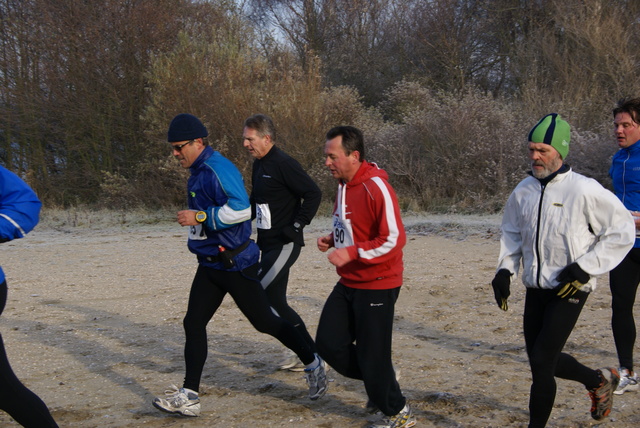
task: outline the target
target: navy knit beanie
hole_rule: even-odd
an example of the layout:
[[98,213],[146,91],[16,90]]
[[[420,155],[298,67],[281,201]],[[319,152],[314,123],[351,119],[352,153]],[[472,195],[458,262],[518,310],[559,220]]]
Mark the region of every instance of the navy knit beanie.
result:
[[190,114],[184,113],[174,117],[170,124],[168,131],[168,142],[170,143],[190,140],[200,138],[207,137],[208,133],[206,128],[198,118]]

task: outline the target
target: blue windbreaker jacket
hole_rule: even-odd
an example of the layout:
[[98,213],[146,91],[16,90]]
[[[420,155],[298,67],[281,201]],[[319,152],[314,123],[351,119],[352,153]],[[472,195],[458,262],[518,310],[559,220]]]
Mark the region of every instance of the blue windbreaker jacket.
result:
[[[25,182],[12,172],[0,166],[0,241],[4,242],[15,239],[22,238],[34,228],[38,222],[41,207],[41,203],[35,193]],[[0,266],[0,284],[6,279],[1,267]]]
[[[206,257],[219,255],[219,244],[229,250],[234,250],[249,240],[252,231],[251,222],[251,207],[242,176],[234,164],[218,152],[207,146],[190,168],[191,175],[188,181],[188,207],[193,210],[207,212],[207,219],[203,224],[190,227],[188,246],[189,250],[198,256],[199,263],[215,269],[226,270],[221,262],[207,262]],[[258,262],[259,258],[259,247],[251,240],[249,246],[234,258],[236,265],[231,270],[241,270]]]
[[[623,203],[628,210],[635,211],[640,211],[640,141],[627,148],[623,148],[617,151],[613,157],[609,173],[612,180],[615,194]],[[634,248],[640,248],[640,237],[635,238]]]

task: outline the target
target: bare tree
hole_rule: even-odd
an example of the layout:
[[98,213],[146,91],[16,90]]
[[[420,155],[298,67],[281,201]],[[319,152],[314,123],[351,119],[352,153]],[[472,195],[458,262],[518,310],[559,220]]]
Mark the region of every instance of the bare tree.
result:
[[62,204],[95,201],[102,171],[121,171],[125,175],[130,174],[137,161],[145,152],[145,143],[140,116],[145,104],[145,75],[152,54],[169,46],[179,23],[181,0],[98,1],[64,0],[53,2],[45,0],[13,1],[7,0],[0,4],[1,13],[5,16],[2,38],[4,56],[2,93],[4,117],[4,156],[19,169],[29,170],[42,197]]
[[327,84],[336,85],[349,85],[355,87],[370,105],[381,99],[382,92],[401,76],[398,72],[402,67],[401,63],[396,61],[397,57],[394,48],[400,35],[396,33],[401,27],[390,25],[394,19],[405,15],[397,9],[405,10],[405,2],[398,0],[254,0],[249,2],[253,7],[252,16],[266,28],[276,28],[286,43],[293,47],[303,65],[307,63],[309,58],[319,57],[322,65],[322,72]]
[[640,56],[635,48],[640,41],[639,21],[640,5],[636,2],[609,2],[601,0],[590,0],[566,2],[553,0],[545,3],[546,17],[517,44],[517,55],[513,55],[514,72],[519,78],[518,87],[525,105],[537,114],[551,107],[564,110],[574,125],[591,129],[599,126],[604,119],[609,120],[610,107],[620,97],[640,94],[640,85],[636,77]]

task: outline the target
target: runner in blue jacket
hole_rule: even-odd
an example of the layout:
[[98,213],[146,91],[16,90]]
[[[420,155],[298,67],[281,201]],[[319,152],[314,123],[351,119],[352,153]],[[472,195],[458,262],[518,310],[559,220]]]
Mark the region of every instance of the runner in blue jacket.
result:
[[620,383],[614,393],[619,395],[629,391],[636,391],[640,388],[638,374],[634,370],[633,351],[636,339],[636,329],[633,312],[638,286],[640,282],[640,239],[637,234],[640,226],[640,143],[640,98],[626,100],[622,100],[613,111],[615,136],[620,150],[614,155],[609,173],[612,179],[615,193],[625,206],[633,214],[636,225],[636,238],[633,247],[618,266],[610,272],[609,278],[612,297],[612,329],[619,361]]
[[191,114],[180,114],[173,119],[169,127],[168,140],[175,156],[183,168],[189,168],[191,173],[188,183],[188,209],[177,212],[177,220],[180,225],[189,227],[188,249],[198,257],[198,267],[191,288],[187,312],[183,322],[186,338],[184,354],[186,366],[186,372],[182,388],[173,386],[165,392],[166,398],[154,398],[153,405],[161,410],[186,416],[200,416],[199,385],[208,350],[206,327],[228,293],[232,296],[238,307],[256,329],[274,337],[295,353],[305,365],[310,399],[315,400],[324,395],[327,387],[323,363],[292,324],[272,312],[266,293],[257,278],[259,250],[255,242],[251,239],[251,208],[241,174],[231,162],[209,146],[206,139],[208,132],[200,120]]
[[[31,188],[15,174],[0,166],[0,243],[22,238],[34,228],[38,222],[41,207],[41,203]],[[4,410],[22,426],[37,428],[58,426],[51,415],[46,405],[40,398],[21,383],[14,373],[8,361],[2,338],[0,334],[0,409]],[[4,273],[0,266],[0,314],[3,312],[7,298],[7,285]]]

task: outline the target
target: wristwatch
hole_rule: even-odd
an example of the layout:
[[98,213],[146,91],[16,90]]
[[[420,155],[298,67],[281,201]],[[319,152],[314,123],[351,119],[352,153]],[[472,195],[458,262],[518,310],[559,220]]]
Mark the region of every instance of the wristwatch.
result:
[[207,213],[204,211],[199,211],[197,212],[196,213],[195,218],[197,222],[202,223],[206,221],[207,217]]

